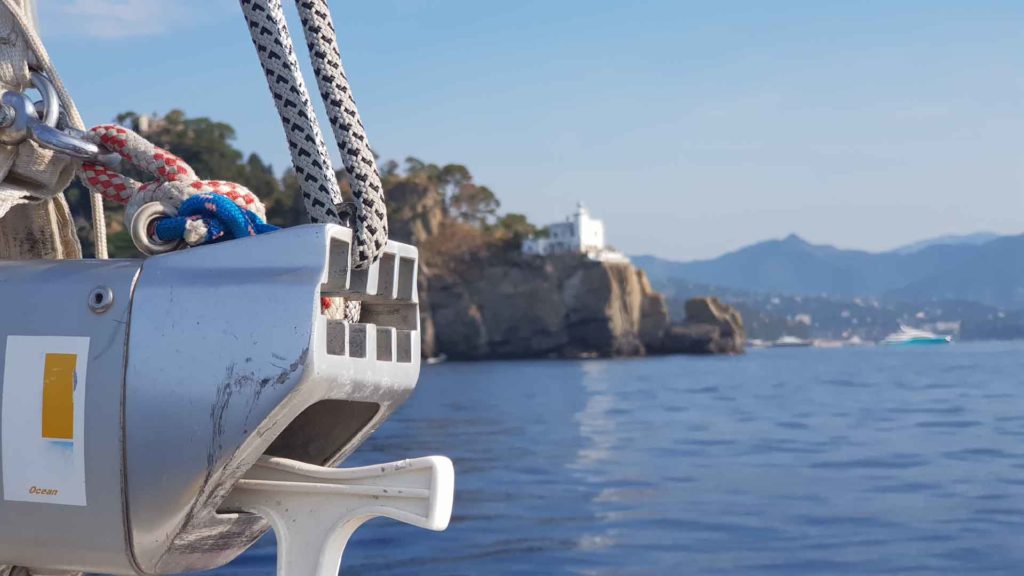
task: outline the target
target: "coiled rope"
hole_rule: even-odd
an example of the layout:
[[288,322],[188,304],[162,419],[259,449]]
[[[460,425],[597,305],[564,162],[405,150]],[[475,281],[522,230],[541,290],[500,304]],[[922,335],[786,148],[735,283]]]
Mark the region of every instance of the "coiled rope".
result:
[[[341,195],[321,131],[300,70],[280,0],[240,0],[250,33],[287,136],[290,151],[308,214],[313,222],[344,223],[336,207],[341,201]],[[314,70],[355,200],[354,232],[356,249],[353,253],[353,267],[364,268],[378,259],[387,240],[388,230],[385,201],[376,162],[362,126],[342,64],[330,11],[325,0],[296,0]]]

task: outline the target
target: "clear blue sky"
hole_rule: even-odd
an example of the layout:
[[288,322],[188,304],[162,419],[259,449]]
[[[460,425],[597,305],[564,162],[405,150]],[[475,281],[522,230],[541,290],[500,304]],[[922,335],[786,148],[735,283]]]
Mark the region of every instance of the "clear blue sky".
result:
[[[981,231],[1024,233],[1024,1],[924,0],[846,2],[526,0],[499,2],[475,0],[332,1],[346,65],[372,144],[383,157],[462,163],[499,195],[506,210],[525,213],[537,223],[559,220],[581,199],[605,222],[611,243],[631,254],[650,253],[676,259],[710,257],[752,242],[795,232],[815,242],[878,250],[935,235]],[[107,121],[120,111],[165,112],[175,106],[233,124],[240,149],[255,151],[282,170],[289,162],[283,135],[235,0],[41,0],[44,39],[89,124]]]

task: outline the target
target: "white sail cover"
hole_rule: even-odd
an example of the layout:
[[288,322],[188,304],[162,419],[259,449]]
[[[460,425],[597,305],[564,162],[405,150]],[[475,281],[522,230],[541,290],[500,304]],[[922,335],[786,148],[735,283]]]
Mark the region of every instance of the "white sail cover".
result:
[[[62,193],[73,178],[76,165],[71,159],[41,148],[32,141],[16,146],[0,146],[0,259],[24,259],[41,258],[56,259],[81,257],[81,248],[76,235],[74,222]],[[0,83],[0,90],[24,91],[30,87],[30,68],[46,71],[49,63],[41,63],[28,42],[22,27],[22,22],[33,25],[35,17],[34,0],[1,0],[0,5]],[[18,10],[22,17],[16,17],[13,10]]]

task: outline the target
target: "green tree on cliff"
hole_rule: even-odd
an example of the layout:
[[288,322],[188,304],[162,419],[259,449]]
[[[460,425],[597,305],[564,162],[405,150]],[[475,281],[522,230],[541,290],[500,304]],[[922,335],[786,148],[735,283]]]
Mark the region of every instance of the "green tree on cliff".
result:
[[[459,221],[482,229],[496,220],[501,201],[488,187],[476,184],[470,171],[466,166],[459,164],[449,164],[442,166],[426,162],[414,157],[406,157],[405,162],[405,177],[435,188],[443,196],[448,215]],[[391,180],[396,183],[402,178],[397,175],[397,163],[388,163],[382,173],[391,176]]]
[[496,236],[508,243],[518,246],[527,238],[537,233],[537,227],[530,223],[525,215],[518,213],[508,213],[497,220],[492,229]]
[[469,182],[460,186],[458,190],[449,199],[449,210],[455,218],[468,224],[483,228],[495,219],[501,203],[491,190],[485,186],[480,186]]

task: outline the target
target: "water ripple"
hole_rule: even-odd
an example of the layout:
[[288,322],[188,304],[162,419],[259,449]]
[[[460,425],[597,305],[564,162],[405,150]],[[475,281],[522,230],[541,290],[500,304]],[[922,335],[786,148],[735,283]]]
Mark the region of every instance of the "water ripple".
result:
[[[346,465],[361,465],[432,453],[451,455],[458,471],[455,514],[448,532],[437,534],[382,520],[371,522],[355,534],[344,562],[345,574],[386,576],[579,574],[596,576],[649,575],[747,575],[1016,574],[1024,562],[1024,444],[1024,387],[1020,377],[1024,343],[995,343],[908,351],[890,348],[756,351],[737,358],[664,357],[632,361],[451,363],[424,368],[421,383],[411,399]],[[252,576],[274,572],[273,538],[266,538],[217,575]]]

